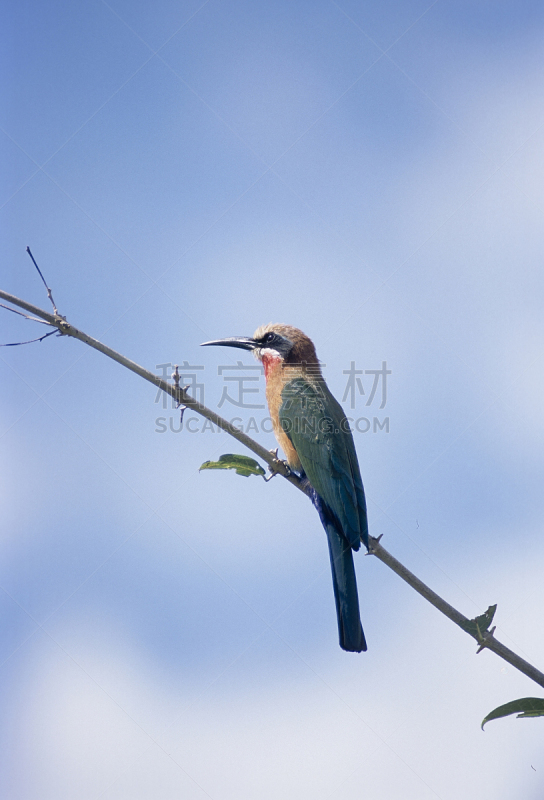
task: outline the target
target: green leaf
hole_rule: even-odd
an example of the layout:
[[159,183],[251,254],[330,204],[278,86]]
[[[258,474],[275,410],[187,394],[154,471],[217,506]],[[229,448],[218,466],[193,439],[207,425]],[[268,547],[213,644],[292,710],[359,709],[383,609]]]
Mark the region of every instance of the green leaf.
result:
[[485,613],[465,623],[459,623],[461,628],[479,641],[480,639],[480,635],[488,630],[493,620],[494,615],[498,606],[496,604],[488,607]]
[[238,475],[247,477],[251,475],[265,476],[266,472],[255,460],[247,456],[232,454],[225,454],[220,456],[219,461],[206,461],[201,465],[200,470],[207,469],[234,469]]
[[481,726],[483,730],[485,724],[489,721],[513,714],[517,714],[518,718],[529,717],[544,716],[544,698],[521,698],[498,707],[487,715],[484,719]]

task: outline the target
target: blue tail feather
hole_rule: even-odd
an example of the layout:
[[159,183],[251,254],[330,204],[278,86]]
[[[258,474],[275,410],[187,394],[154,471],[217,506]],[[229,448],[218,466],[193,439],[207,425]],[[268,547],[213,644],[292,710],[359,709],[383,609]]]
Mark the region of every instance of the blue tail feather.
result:
[[336,606],[340,645],[344,650],[356,652],[366,651],[367,647],[360,619],[359,604],[352,550],[351,546],[342,532],[338,521],[319,495],[312,487],[310,494],[310,498],[317,510],[324,528],[327,534]]

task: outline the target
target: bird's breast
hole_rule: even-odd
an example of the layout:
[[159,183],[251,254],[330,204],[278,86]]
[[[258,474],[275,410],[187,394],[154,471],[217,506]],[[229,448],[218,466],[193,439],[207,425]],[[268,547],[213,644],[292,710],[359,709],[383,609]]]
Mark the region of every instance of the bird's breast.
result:
[[296,470],[301,470],[301,463],[293,444],[280,424],[279,413],[282,403],[282,392],[285,385],[292,377],[285,374],[282,364],[282,359],[265,355],[261,358],[265,369],[266,385],[266,396],[270,415],[276,440],[284,452],[290,467]]

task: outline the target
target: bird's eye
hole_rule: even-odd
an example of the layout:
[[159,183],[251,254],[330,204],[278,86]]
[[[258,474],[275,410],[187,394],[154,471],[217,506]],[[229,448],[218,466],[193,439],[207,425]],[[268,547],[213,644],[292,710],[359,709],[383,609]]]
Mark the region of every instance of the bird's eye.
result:
[[276,338],[274,333],[273,333],[270,332],[265,335],[264,340],[265,343],[270,343],[276,339],[274,338]]

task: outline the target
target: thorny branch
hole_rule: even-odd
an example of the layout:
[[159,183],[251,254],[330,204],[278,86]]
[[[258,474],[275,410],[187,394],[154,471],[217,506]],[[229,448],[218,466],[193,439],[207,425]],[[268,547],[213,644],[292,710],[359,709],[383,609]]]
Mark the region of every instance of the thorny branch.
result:
[[58,314],[52,314],[34,305],[12,295],[0,289],[0,298],[20,307],[40,318],[48,324],[58,330],[60,335],[73,337],[102,353],[169,394],[176,402],[189,408],[206,418],[239,441],[263,460],[276,472],[281,474],[303,492],[305,491],[303,483],[297,476],[289,472],[288,468],[270,452],[237,428],[232,424],[203,405],[186,393],[185,389],[176,384],[172,385],[156,375],[68,323],[65,317]]
[[466,629],[470,627],[471,621],[440,597],[381,546],[380,541],[381,537],[376,538],[370,537],[370,546],[369,553],[376,556],[429,602],[461,628],[466,633],[476,640],[479,646],[477,653],[486,648],[495,653],[544,688],[544,674],[504,645],[493,636],[495,628],[481,632],[475,624],[476,633],[471,633]]
[[[41,276],[54,309],[53,315],[0,289],[0,298],[29,312],[37,317],[34,321],[44,322],[58,331],[60,335],[73,337],[94,348],[167,393],[180,405],[191,409],[206,418],[233,437],[267,463],[273,472],[280,474],[302,492],[308,494],[307,483],[291,472],[283,462],[278,460],[276,454],[263,447],[233,425],[203,405],[186,393],[185,389],[179,386],[179,379],[171,384],[68,323],[65,317],[59,314],[54,303],[51,292],[29,250],[28,251]],[[380,543],[381,537],[376,538],[370,537],[370,545],[369,554],[374,555],[446,616],[478,642],[479,652],[483,649],[489,649],[544,688],[544,674],[501,643],[492,635],[495,629],[487,630],[482,634],[476,624],[476,633],[468,632],[471,621],[435,593],[390,554]]]

